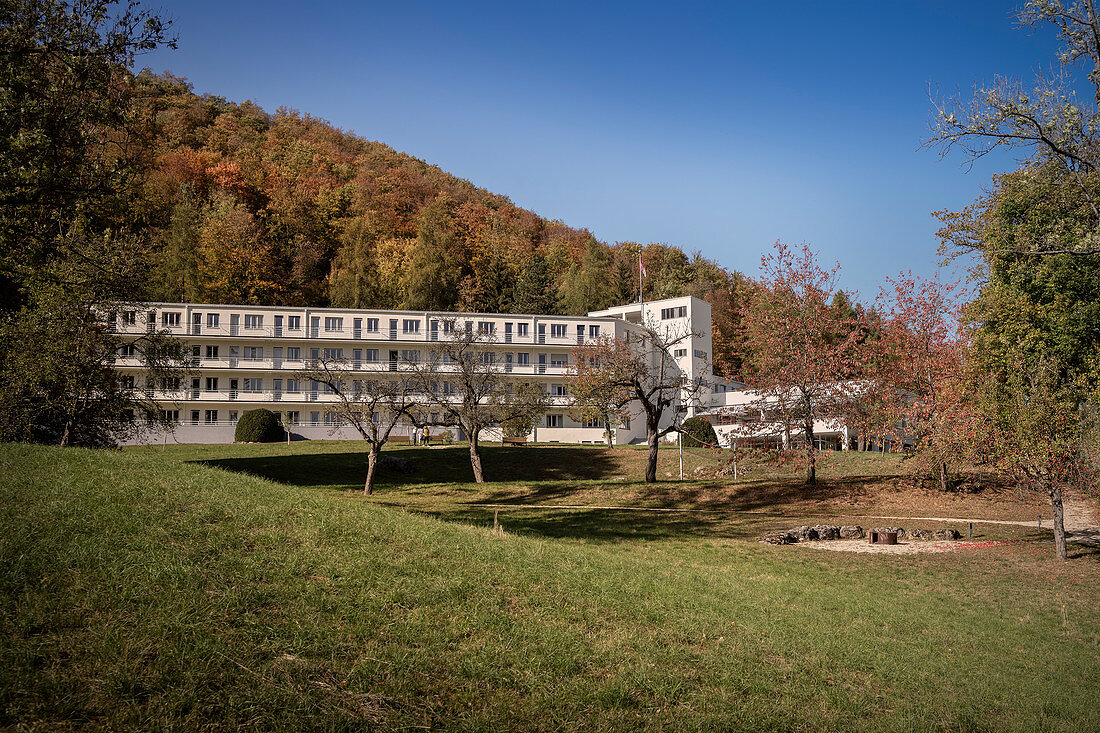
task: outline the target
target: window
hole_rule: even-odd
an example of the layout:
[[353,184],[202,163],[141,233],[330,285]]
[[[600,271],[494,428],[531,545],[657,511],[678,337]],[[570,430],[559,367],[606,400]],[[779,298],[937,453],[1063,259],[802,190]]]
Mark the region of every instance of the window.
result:
[[181,379],[178,377],[166,377],[161,379],[161,389],[165,391],[179,391],[181,387]]
[[125,311],[119,314],[120,322],[124,325],[136,325],[136,311]]
[[300,380],[296,379],[286,379],[286,391],[290,393],[299,393],[301,390],[301,384]]
[[420,350],[401,350],[401,357],[403,362],[410,363],[419,363],[420,359]]
[[245,347],[244,352],[244,359],[251,361],[263,360],[263,347]]
[[367,323],[366,330],[369,332],[373,332],[377,333],[379,330],[379,318],[366,318],[366,325]]
[[326,360],[341,359],[343,358],[343,348],[324,348],[324,357]]
[[680,307],[664,308],[661,311],[661,319],[666,320],[678,318],[685,318],[687,315],[687,306],[678,306]]
[[119,347],[119,357],[132,358],[137,356],[136,347],[133,343],[125,344]]
[[316,411],[311,411],[310,416],[310,423],[313,425],[317,425],[320,421],[320,413]]
[[492,322],[478,322],[478,333],[481,334],[490,335],[494,333],[495,329],[495,324]]
[[209,392],[213,392],[218,390],[218,378],[214,377],[207,377],[205,381],[205,391]]
[[530,354],[525,352],[516,353],[516,363],[519,365],[530,365]]
[[220,315],[216,313],[209,313],[207,316],[207,326],[210,328],[218,328],[220,323]]
[[517,323],[517,336],[528,336],[529,332],[529,323]]
[[238,420],[238,411],[234,410],[229,410],[229,421],[235,424]]
[[676,349],[673,354],[675,358],[687,357],[687,349]]
[[291,315],[287,317],[287,329],[296,331],[301,329],[301,316]]
[[264,391],[262,385],[263,380],[258,378],[245,378],[243,381],[243,391],[246,392],[256,393]]
[[218,410],[205,410],[205,423],[210,424],[216,424],[218,420]]
[[706,360],[707,358],[707,352],[702,350],[694,350],[694,354],[695,358]]
[[218,359],[219,355],[219,347],[216,345],[207,345],[205,348],[205,354],[207,359]]
[[568,396],[568,389],[566,385],[562,384],[553,384],[551,387],[551,395],[556,396]]
[[452,383],[446,381],[442,383],[443,394],[448,395],[454,394],[454,387]]
[[479,360],[484,364],[488,364],[490,365],[495,363],[495,352],[482,352],[479,356]]
[[443,321],[442,326],[442,331],[444,335],[448,335],[453,333],[454,329],[454,321]]
[[420,332],[420,320],[411,319],[403,319],[402,324],[403,332],[407,334],[415,334]]
[[247,329],[260,329],[263,325],[263,315],[250,315],[246,314],[244,317],[244,327]]
[[551,324],[551,337],[558,338],[564,338],[566,335],[566,324]]
[[295,425],[299,424],[300,420],[300,411],[289,411],[285,413],[285,421],[288,423],[286,424]]
[[180,312],[164,312],[161,314],[162,320],[162,326],[167,327],[178,327],[180,324]]
[[568,361],[568,356],[565,354],[552,354],[550,363],[551,367],[560,368],[566,368]]
[[339,332],[343,330],[343,317],[325,317],[324,322],[324,327],[326,332]]
[[582,424],[586,428],[605,428],[605,423],[601,419],[597,418],[590,419],[585,419]]
[[134,375],[125,375],[118,378],[119,386],[123,389],[133,389],[135,385]]
[[365,355],[365,360],[368,362],[378,362],[378,349],[368,349],[364,351]]
[[174,423],[179,422],[179,410],[162,410],[162,416],[165,421]]
[[340,417],[337,413],[331,412],[325,412],[324,415],[324,425],[329,426],[336,426],[341,425],[342,421]]
[[563,415],[558,415],[548,414],[546,417],[546,428],[559,428],[563,427]]
[[600,329],[600,325],[589,325],[588,332],[589,338],[594,339],[599,337]]
[[286,352],[286,357],[287,361],[301,361],[301,351],[300,347],[287,347]]

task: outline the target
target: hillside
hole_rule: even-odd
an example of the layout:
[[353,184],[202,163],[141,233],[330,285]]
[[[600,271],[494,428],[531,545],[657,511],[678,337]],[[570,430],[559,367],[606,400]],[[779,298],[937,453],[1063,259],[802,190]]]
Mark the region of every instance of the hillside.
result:
[[25,727],[339,729],[426,727],[445,729],[967,729],[1074,730],[1097,728],[1096,587],[1093,563],[1063,565],[1021,544],[1009,563],[992,552],[920,557],[854,557],[682,533],[673,522],[664,536],[631,538],[626,530],[607,540],[493,533],[477,526],[411,515],[343,493],[289,485],[198,465],[174,463],[163,451],[102,452],[0,445],[0,502],[4,531],[0,537],[0,725]]
[[250,102],[236,103],[211,95],[197,96],[183,79],[146,73],[137,76],[138,99],[153,132],[139,211],[143,224],[157,233],[156,280],[150,293],[159,298],[376,307],[427,307],[491,311],[520,310],[582,312],[631,299],[636,291],[637,260],[640,252],[651,275],[645,285],[647,296],[662,297],[690,293],[703,297],[731,284],[731,274],[699,255],[689,256],[675,247],[622,243],[612,246],[596,241],[590,232],[543,217],[423,161],[291,109],[267,112]]
[[689,255],[674,246],[628,242],[609,244],[596,240],[591,233],[536,214],[426,162],[303,113],[283,108],[270,113],[250,102],[237,103],[212,95],[196,95],[184,79],[144,72],[135,78],[135,97],[147,134],[139,139],[145,150],[128,224],[147,242],[148,277],[142,295],[149,299],[175,301],[578,314],[630,301],[636,296],[639,255],[648,269],[642,288],[647,299],[693,294],[713,304],[717,354],[732,354],[737,330],[736,306],[747,280],[697,253]]

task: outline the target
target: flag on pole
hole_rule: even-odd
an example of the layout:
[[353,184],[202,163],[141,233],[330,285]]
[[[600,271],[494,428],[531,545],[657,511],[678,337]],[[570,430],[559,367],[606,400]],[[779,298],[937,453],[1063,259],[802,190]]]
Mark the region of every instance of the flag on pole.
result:
[[647,272],[642,259],[641,253],[639,253],[639,259],[638,257],[639,267],[639,271],[642,277],[647,277]]

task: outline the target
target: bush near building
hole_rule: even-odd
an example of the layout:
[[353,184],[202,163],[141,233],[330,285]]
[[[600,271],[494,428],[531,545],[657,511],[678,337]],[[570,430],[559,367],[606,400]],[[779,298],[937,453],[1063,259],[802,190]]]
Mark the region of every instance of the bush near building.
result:
[[712,425],[701,417],[693,417],[684,421],[680,428],[684,434],[684,443],[685,447],[691,447],[712,446],[718,443],[717,435]]
[[245,412],[241,417],[236,426],[234,437],[235,442],[265,443],[283,441],[286,437],[285,431],[278,417],[272,411],[262,408]]

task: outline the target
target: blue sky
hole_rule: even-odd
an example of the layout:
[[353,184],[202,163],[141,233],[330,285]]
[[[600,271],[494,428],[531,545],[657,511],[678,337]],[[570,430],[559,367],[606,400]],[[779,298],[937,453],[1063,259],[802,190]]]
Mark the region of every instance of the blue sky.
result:
[[146,55],[137,63],[188,78],[198,92],[254,101],[266,108],[293,107],[428,161],[543,215],[589,229],[603,241],[662,242],[696,250],[746,274],[757,275],[760,255],[776,240],[811,243],[826,262],[840,261],[843,286],[872,299],[882,278],[906,269],[929,275],[937,269],[934,210],[961,208],[987,188],[993,173],[1015,167],[1009,156],[990,157],[967,171],[958,157],[941,160],[935,152],[917,149],[928,132],[930,83],[946,93],[965,92],[999,73],[1029,78],[1055,62],[1056,40],[1050,30],[1018,30],[1010,15],[1019,2],[662,3],[204,2],[164,5],[179,35],[180,49]]

